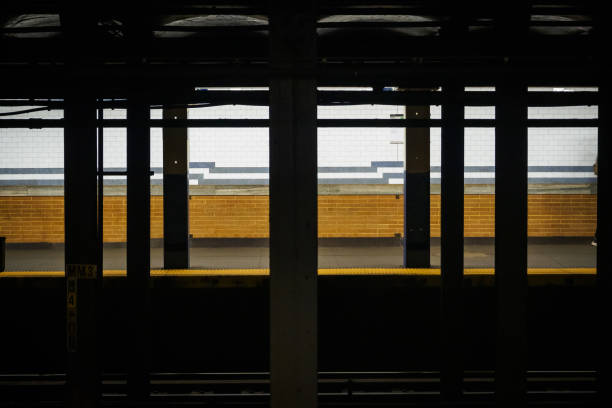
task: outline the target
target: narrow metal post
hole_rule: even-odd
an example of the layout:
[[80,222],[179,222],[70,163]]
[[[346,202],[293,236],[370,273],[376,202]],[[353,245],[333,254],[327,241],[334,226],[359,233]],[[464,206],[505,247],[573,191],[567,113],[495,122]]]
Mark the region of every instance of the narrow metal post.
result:
[[[315,7],[311,1],[290,4],[280,1],[272,1],[270,13],[270,65],[275,73],[270,82],[270,330],[271,408],[313,408],[317,406],[317,130],[316,124],[317,108],[316,85],[314,74],[316,51]],[[296,72],[302,73],[298,79]]]
[[66,297],[67,355],[68,357],[66,407],[97,407],[100,394],[99,384],[98,331],[97,311],[98,305],[98,287],[101,277],[96,267],[98,260],[96,166],[96,116],[95,97],[74,90],[66,97],[64,114],[67,124],[64,130],[64,157],[65,179],[64,185],[65,227]]
[[[609,312],[612,308],[610,297],[612,290],[612,264],[610,258],[612,235],[612,218],[609,210],[612,206],[611,191],[610,183],[612,179],[610,163],[612,144],[610,140],[610,117],[612,113],[610,101],[610,82],[604,82],[599,88],[600,100],[598,116],[599,120],[598,136],[597,175],[597,256],[596,264],[597,268],[597,282],[599,302],[599,309],[598,313],[602,316],[609,316]],[[599,392],[600,406],[609,406],[612,402],[612,339],[607,322],[602,318],[597,331],[600,356],[598,371]]]
[[[98,155],[97,159],[98,167],[98,231],[98,269],[103,275],[103,257],[104,251],[103,247],[104,243],[103,234],[104,230],[103,226],[104,204],[104,146],[104,130],[103,125],[99,125],[97,129],[97,151]],[[104,120],[103,109],[98,107],[97,114],[98,119]]]
[[4,272],[5,268],[6,252],[6,238],[4,237],[0,237],[0,272]]
[[464,88],[462,84],[454,83],[443,84],[446,103],[442,105],[441,150],[441,338],[442,354],[441,377],[441,394],[444,401],[457,402],[462,394],[463,368],[462,326],[463,314],[463,302],[462,293],[464,258],[464,128],[464,107],[462,99]]
[[496,85],[497,100],[496,115],[495,156],[496,172],[495,221],[495,272],[497,299],[497,342],[496,395],[499,405],[506,407],[520,407],[526,405],[526,350],[527,346],[526,333],[527,281],[527,140],[528,130],[525,124],[527,117],[527,86],[523,83],[507,80]]
[[[188,174],[189,166],[188,129],[184,127],[165,127],[163,131],[163,166],[164,248],[164,269],[184,269],[189,268],[189,185]],[[167,120],[187,120],[187,108],[174,108],[170,109],[164,108],[162,117]]]
[[[416,267],[425,268],[430,266],[430,128],[405,128],[405,160],[404,183],[404,240],[403,251],[404,267]],[[405,106],[406,119],[430,119],[430,106]]]
[[149,106],[138,91],[134,91],[128,98],[127,118],[128,122],[127,133],[127,264],[128,304],[130,320],[128,375],[128,398],[135,400],[143,400],[149,398],[150,342],[150,151],[150,129],[147,124],[150,114]]

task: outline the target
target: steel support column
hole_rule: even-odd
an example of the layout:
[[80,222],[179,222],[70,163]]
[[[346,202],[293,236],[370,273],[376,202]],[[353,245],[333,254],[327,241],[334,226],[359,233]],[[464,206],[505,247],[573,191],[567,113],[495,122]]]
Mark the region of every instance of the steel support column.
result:
[[609,406],[612,402],[612,338],[606,319],[612,307],[611,299],[612,287],[612,264],[610,258],[612,235],[612,218],[609,210],[612,206],[611,191],[610,185],[612,178],[610,163],[612,144],[610,137],[610,115],[612,114],[610,98],[610,81],[599,86],[600,100],[598,116],[600,120],[598,132],[597,183],[597,256],[596,264],[597,268],[597,281],[599,300],[599,309],[598,314],[606,318],[599,320],[598,335],[598,344],[600,351],[600,357],[598,371],[599,392],[600,406]]
[[128,395],[131,399],[140,400],[149,398],[150,340],[150,173],[150,129],[146,123],[150,116],[150,110],[148,105],[138,92],[133,92],[128,98],[127,118],[128,122],[127,133],[127,271],[128,293],[128,312],[130,316],[130,332],[128,338],[129,353],[128,370]]
[[65,251],[67,303],[67,344],[68,354],[66,407],[93,407],[97,405],[100,394],[99,383],[98,338],[98,322],[97,315],[99,283],[102,279],[96,271],[98,260],[97,211],[97,194],[96,177],[97,171],[96,120],[96,99],[90,95],[74,91],[66,96],[66,105],[64,113],[67,124],[64,130],[64,158],[65,180],[64,186],[65,212]]
[[[102,125],[98,125],[97,130],[97,159],[98,167],[97,165],[98,177],[97,181],[98,191],[98,204],[97,208],[98,218],[98,261],[97,266],[98,270],[103,271],[104,263],[103,264],[104,246],[104,230],[103,226],[104,212],[104,128]],[[104,108],[97,108],[97,119],[104,119]]]
[[527,117],[527,89],[526,84],[508,80],[497,84],[496,89],[498,101],[496,108],[495,162],[496,168],[495,221],[495,275],[497,299],[497,363],[495,379],[497,400],[500,406],[519,407],[526,405],[526,346],[527,262],[527,149],[528,129],[524,124]]
[[317,406],[317,130],[316,124],[317,108],[316,84],[314,73],[316,50],[315,8],[311,0],[295,4],[272,1],[270,13],[270,64],[275,73],[270,82],[270,331],[271,408],[313,408]]
[[[404,240],[403,251],[404,267],[418,267],[425,268],[430,266],[430,129],[422,126],[417,128],[406,128],[405,143],[404,199]],[[405,106],[406,119],[430,119],[430,106]]]
[[[189,268],[189,185],[188,175],[189,165],[188,142],[188,129],[184,127],[165,127],[163,131],[163,167],[164,247],[164,269],[184,269]],[[182,108],[163,109],[163,118],[167,120],[187,120],[187,108]]]
[[441,150],[441,325],[442,364],[441,369],[441,393],[444,400],[451,402],[458,401],[462,395],[463,365],[462,329],[463,311],[462,286],[463,282],[464,254],[464,109],[462,98],[464,91],[463,84],[449,83],[444,85],[442,90],[448,102],[442,105]]

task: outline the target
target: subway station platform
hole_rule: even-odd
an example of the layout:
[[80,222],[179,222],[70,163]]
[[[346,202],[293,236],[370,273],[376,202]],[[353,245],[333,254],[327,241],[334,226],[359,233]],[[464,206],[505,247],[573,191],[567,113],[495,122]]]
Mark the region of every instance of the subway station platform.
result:
[[[319,268],[400,268],[402,264],[402,249],[398,241],[324,241],[319,247]],[[211,241],[205,243],[197,242],[190,248],[191,269],[264,269],[269,267],[269,249],[265,242],[242,242],[238,244],[230,244]],[[591,239],[587,237],[578,238],[530,238],[528,248],[528,268],[594,268],[596,259],[596,247],[591,245]],[[6,271],[58,271],[64,269],[64,246],[56,244],[8,244],[6,256]],[[492,268],[494,264],[494,239],[482,238],[468,238],[465,240],[464,263],[466,268]],[[121,245],[111,244],[104,247],[104,269],[109,270],[122,270],[126,268],[126,247]],[[163,247],[151,247],[151,268],[156,269],[163,269]],[[440,240],[434,237],[431,241],[431,266],[435,268],[440,266]]]

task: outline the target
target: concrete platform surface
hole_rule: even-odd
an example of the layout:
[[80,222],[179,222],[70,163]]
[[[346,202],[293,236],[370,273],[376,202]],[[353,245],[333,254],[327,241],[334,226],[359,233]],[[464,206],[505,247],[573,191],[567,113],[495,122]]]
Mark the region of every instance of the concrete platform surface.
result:
[[[596,263],[596,248],[592,246],[590,238],[556,238],[552,239],[530,239],[528,250],[528,266],[532,268],[593,268]],[[366,244],[333,246],[321,245],[319,249],[319,268],[397,268],[402,266],[402,248],[398,245],[373,245]],[[253,268],[260,269],[269,267],[269,249],[265,246],[195,246],[190,249],[191,269],[236,269]],[[64,270],[64,245],[14,245],[8,244],[6,254],[6,271]],[[494,268],[494,239],[466,239],[464,258],[465,268]],[[126,269],[126,250],[124,246],[108,245],[104,247],[104,269]],[[163,269],[163,248],[151,247],[151,267],[155,269]],[[431,267],[440,267],[440,239],[431,239]]]

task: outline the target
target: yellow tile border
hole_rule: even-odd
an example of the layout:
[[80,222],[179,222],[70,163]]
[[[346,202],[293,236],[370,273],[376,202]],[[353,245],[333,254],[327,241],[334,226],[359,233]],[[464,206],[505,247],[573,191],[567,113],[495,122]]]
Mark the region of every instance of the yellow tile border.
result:
[[[440,276],[440,268],[324,268],[319,270],[319,276],[361,276],[365,275],[392,276]],[[217,277],[230,276],[269,276],[269,269],[188,269],[166,270],[154,269],[150,271],[152,277],[182,277],[213,276]],[[596,268],[528,268],[528,275],[538,276],[545,275],[596,275]],[[55,278],[64,276],[64,271],[16,271],[0,273],[0,278]],[[494,268],[466,268],[464,272],[465,276],[494,276]],[[119,277],[126,276],[126,270],[104,270],[104,277]]]

